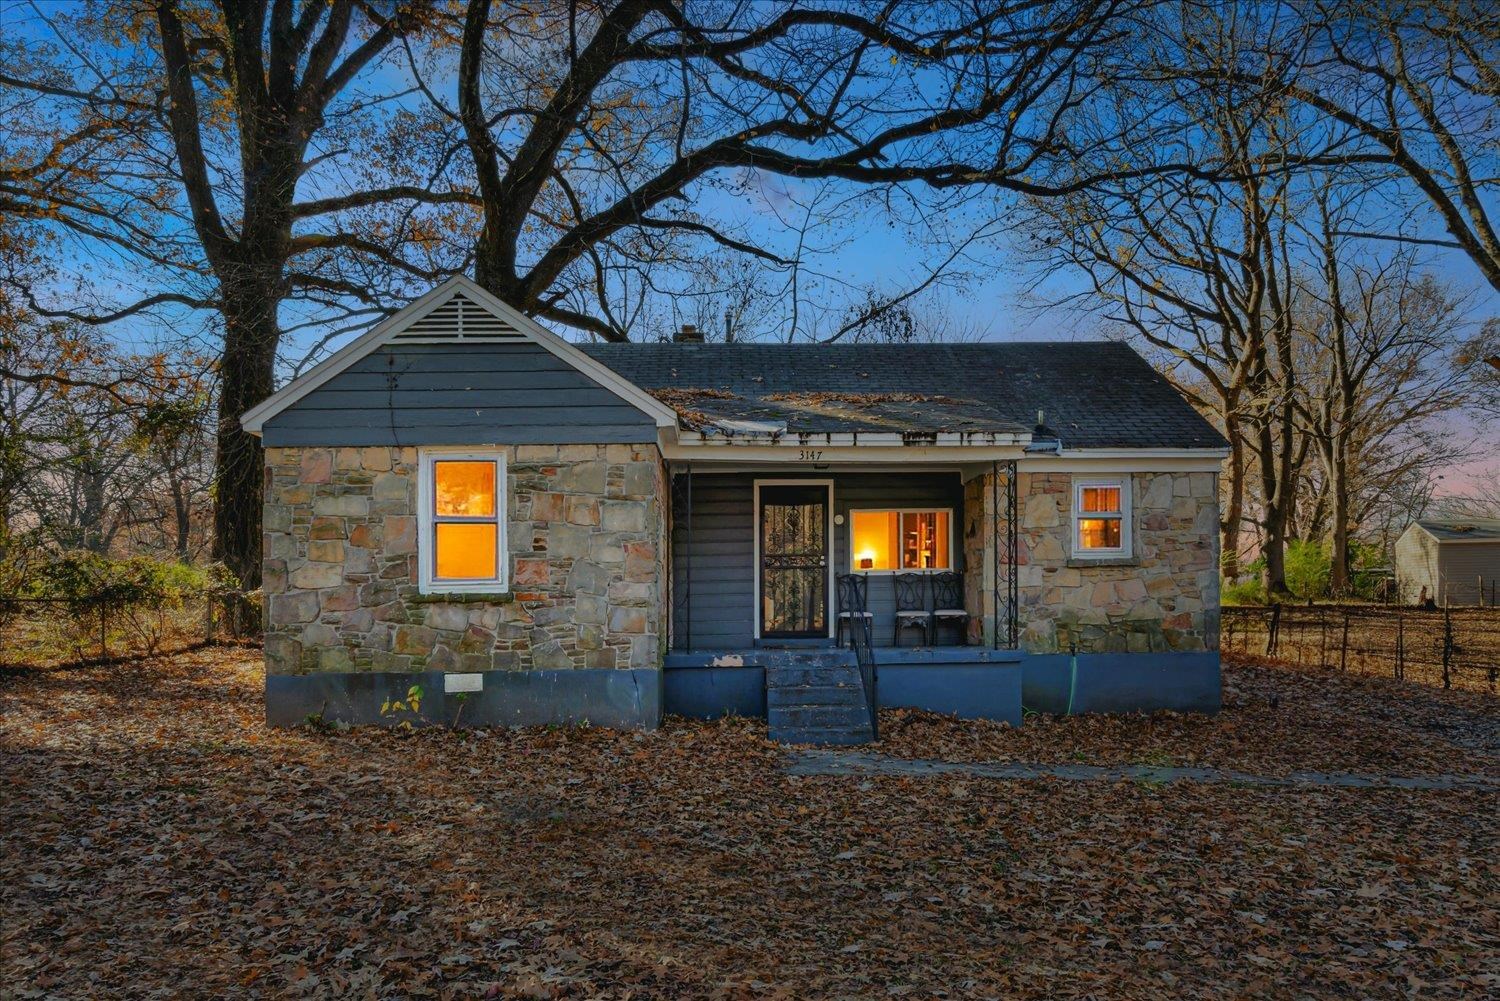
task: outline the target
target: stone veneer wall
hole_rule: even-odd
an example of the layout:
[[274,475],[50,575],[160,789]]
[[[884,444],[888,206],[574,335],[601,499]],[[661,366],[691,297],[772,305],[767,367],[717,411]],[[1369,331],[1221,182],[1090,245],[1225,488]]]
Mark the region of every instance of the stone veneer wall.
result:
[[[1212,651],[1219,647],[1219,578],[1217,477],[1212,473],[1138,473],[1131,476],[1133,553],[1129,559],[1108,564],[1070,559],[1073,474],[1064,472],[1019,473],[1017,496],[1020,647],[1032,653],[1066,652],[1073,643],[1081,653]],[[965,564],[981,572],[966,574],[968,608],[981,614],[971,621],[971,640],[988,642],[994,614],[993,534],[990,530],[991,476],[987,473],[968,482],[965,497]]]
[[659,667],[666,650],[666,485],[662,463],[654,445],[513,446],[506,449],[510,593],[505,595],[419,595],[416,513],[418,452],[416,448],[268,448],[264,534],[265,650],[271,675],[318,672]]

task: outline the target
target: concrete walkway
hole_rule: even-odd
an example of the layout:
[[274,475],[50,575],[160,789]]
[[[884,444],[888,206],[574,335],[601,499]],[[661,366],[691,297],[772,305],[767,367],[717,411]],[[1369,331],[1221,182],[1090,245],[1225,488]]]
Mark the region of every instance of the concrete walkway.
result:
[[1297,772],[1281,777],[1197,767],[1109,766],[985,762],[969,763],[897,758],[868,752],[801,748],[792,750],[788,774],[801,776],[860,775],[922,776],[954,775],[1009,780],[1059,779],[1069,781],[1138,781],[1150,783],[1196,782],[1271,787],[1380,788],[1427,790],[1469,790],[1500,793],[1500,783],[1477,777],[1446,774],[1410,777],[1349,773]]

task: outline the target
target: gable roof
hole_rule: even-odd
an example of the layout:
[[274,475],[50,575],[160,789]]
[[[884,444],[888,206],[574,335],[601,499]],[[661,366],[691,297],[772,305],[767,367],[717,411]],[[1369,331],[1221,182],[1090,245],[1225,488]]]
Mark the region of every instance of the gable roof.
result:
[[244,414],[240,422],[246,430],[259,436],[266,422],[383,345],[393,343],[423,343],[466,344],[527,341],[538,345],[651,417],[658,427],[677,427],[677,413],[605,365],[495,297],[465,276],[455,276],[386,319]]
[[1474,518],[1421,518],[1414,523],[1440,542],[1500,542],[1500,519]]
[[995,342],[956,344],[856,344],[674,343],[586,345],[582,350],[643,389],[656,392],[694,416],[684,424],[741,421],[784,423],[787,433],[970,432],[1032,433],[1042,410],[1046,430],[1037,437],[1058,436],[1066,448],[1225,448],[1225,439],[1133,349],[1120,342]]

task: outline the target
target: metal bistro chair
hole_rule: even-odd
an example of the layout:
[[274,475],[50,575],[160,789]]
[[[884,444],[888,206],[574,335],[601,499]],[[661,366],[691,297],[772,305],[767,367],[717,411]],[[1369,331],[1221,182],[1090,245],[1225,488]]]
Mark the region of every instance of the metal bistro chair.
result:
[[923,646],[931,645],[932,618],[923,593],[924,574],[902,573],[893,577],[895,593],[895,611],[893,631],[893,646],[899,647],[902,630],[915,627],[921,629]]
[[932,614],[934,643],[940,628],[944,623],[955,625],[958,630],[958,645],[964,645],[967,635],[968,612],[964,607],[964,594],[962,574],[950,570],[933,575],[932,583],[934,594],[934,602]]
[[874,615],[868,608],[868,576],[863,574],[837,574],[836,583],[838,607],[836,631],[836,646],[842,647],[845,628],[849,627],[852,634],[852,619],[857,615],[870,624]]

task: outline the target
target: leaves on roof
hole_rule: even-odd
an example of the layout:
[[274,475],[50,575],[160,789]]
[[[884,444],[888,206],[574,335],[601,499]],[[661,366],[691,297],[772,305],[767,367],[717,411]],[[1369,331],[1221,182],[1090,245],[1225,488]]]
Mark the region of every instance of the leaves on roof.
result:
[[647,389],[648,394],[675,410],[684,425],[690,429],[701,429],[713,425],[715,419],[696,408],[702,400],[725,400],[740,399],[739,395],[724,389],[680,387],[665,388]]
[[904,392],[862,392],[858,393],[823,391],[811,392],[781,392],[766,394],[760,399],[769,402],[780,402],[812,406],[827,404],[838,404],[859,408],[871,407],[893,403],[933,403],[949,405],[961,405],[962,401],[939,395]]

